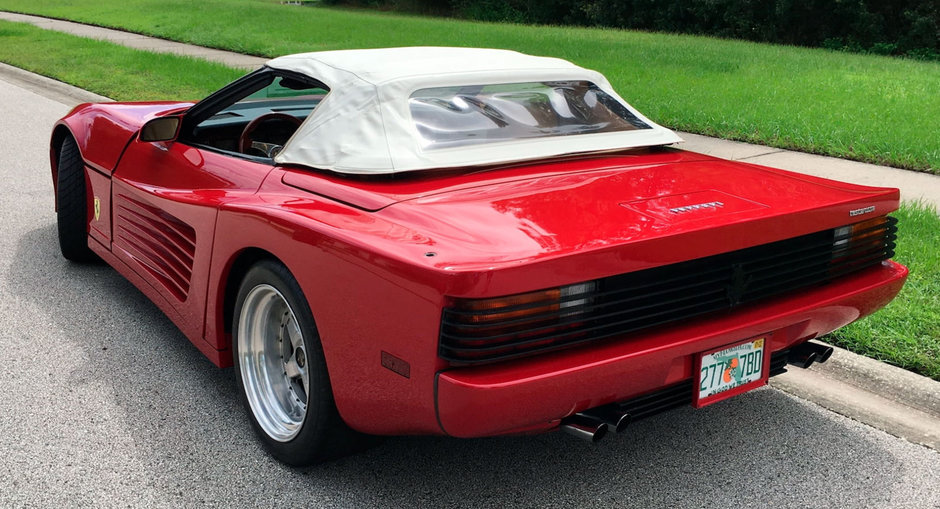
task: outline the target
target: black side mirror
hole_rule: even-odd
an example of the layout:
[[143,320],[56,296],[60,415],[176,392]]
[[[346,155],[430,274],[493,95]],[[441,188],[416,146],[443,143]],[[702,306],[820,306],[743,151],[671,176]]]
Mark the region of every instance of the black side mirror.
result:
[[166,116],[152,119],[144,124],[139,135],[140,140],[146,142],[171,141],[177,137],[179,128],[181,123],[181,117],[177,116]]

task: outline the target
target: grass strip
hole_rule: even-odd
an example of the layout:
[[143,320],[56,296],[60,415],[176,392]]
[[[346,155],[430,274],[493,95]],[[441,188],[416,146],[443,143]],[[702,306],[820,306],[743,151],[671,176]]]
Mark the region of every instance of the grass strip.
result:
[[[199,99],[240,75],[240,71],[192,58],[145,52],[108,43],[39,29],[29,25],[0,21],[0,61],[53,77],[119,100],[175,99],[184,100]],[[910,278],[898,298],[878,313],[829,335],[826,340],[848,349],[940,380],[940,284],[940,252],[937,235],[940,230],[940,220],[935,209],[920,203],[905,203],[897,213],[900,231],[896,259],[911,268]]]
[[938,237],[940,222],[936,209],[923,203],[907,202],[894,214],[899,220],[899,237],[895,260],[908,266],[910,270],[908,281],[896,299],[877,313],[830,334],[825,340],[857,353],[893,364],[940,381],[940,283],[940,253]]
[[27,24],[0,21],[0,61],[80,87],[117,100],[193,100],[200,99],[244,73],[221,65],[189,57],[140,51],[104,42],[37,28]]
[[940,174],[940,79],[940,63],[689,36],[584,28],[511,25],[431,18],[358,10],[285,5],[269,0],[137,0],[131,3],[124,0],[0,0],[0,9],[81,21],[200,45],[265,56],[318,50],[419,45],[450,45],[507,48],[540,55],[558,56],[605,73],[625,98],[650,117],[673,128],[720,137]]

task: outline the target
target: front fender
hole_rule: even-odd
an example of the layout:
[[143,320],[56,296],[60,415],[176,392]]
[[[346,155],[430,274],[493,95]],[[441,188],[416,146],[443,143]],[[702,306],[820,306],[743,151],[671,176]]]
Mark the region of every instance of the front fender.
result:
[[145,122],[154,117],[177,113],[188,108],[192,103],[166,102],[144,102],[140,103],[85,103],[78,106],[55,124],[51,142],[51,165],[55,174],[57,163],[58,149],[65,135],[69,134],[75,139],[84,160],[88,165],[100,172],[110,175],[116,166],[125,148]]

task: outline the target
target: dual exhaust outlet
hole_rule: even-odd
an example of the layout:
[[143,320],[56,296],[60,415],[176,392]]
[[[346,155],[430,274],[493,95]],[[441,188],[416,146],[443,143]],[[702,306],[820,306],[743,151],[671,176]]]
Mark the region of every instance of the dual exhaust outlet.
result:
[[617,433],[623,433],[630,421],[630,414],[619,410],[614,404],[591,409],[566,417],[561,421],[560,428],[567,433],[592,443],[598,442],[611,430]]
[[[618,405],[612,404],[591,409],[577,413],[563,419],[560,424],[560,429],[587,442],[595,443],[602,439],[611,430],[617,433],[623,433],[630,421],[630,414],[619,409]],[[804,369],[810,367],[814,362],[822,363],[826,362],[834,351],[832,347],[807,341],[789,349],[787,356],[787,363]]]
[[805,369],[811,366],[814,362],[823,363],[829,359],[833,352],[833,348],[828,346],[807,341],[791,348],[787,356],[787,363]]

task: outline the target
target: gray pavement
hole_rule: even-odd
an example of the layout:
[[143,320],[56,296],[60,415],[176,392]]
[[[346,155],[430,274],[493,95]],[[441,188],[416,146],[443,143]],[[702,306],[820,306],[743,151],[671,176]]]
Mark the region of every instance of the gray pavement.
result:
[[[883,392],[859,386],[846,377],[847,370],[832,370],[826,365],[817,365],[808,373],[793,372],[772,382],[776,387],[850,417],[929,447],[940,448],[940,417],[924,411],[918,403],[897,405]],[[867,185],[899,187],[904,200],[923,200],[940,208],[940,177],[933,175],[744,143],[718,139],[687,133],[681,133],[685,141],[683,148],[728,159],[745,161],[813,175]],[[31,23],[41,27],[148,49],[153,51],[180,52],[235,66],[252,68],[263,64],[263,59],[199,47],[71,22],[10,13],[0,11],[0,19]],[[80,90],[70,87],[47,86],[48,94],[66,94],[62,99],[67,103],[79,101],[99,101],[106,98],[98,96],[83,96]],[[925,379],[924,390],[906,393],[900,388],[893,392],[911,395],[908,399],[923,402],[930,399],[924,394],[940,393],[940,383]],[[43,80],[31,73],[14,71],[7,66],[7,75],[28,87],[43,89]],[[859,372],[861,377],[874,376],[880,379],[899,379],[891,374],[904,371],[878,362],[877,369],[886,372],[883,376],[872,370]],[[839,355],[847,358],[861,357],[843,350]]]
[[789,372],[771,380],[772,386],[836,412],[913,442],[940,450],[940,382],[837,348],[830,360],[825,364],[816,364],[806,370],[791,367]]
[[13,84],[0,72],[0,176],[7,185],[0,187],[0,282],[0,460],[0,507],[232,506],[243,507],[303,506],[320,507],[716,507],[729,505],[795,507],[940,507],[940,454],[859,423],[769,387],[699,410],[685,408],[632,424],[625,435],[609,437],[593,447],[564,434],[478,440],[419,437],[390,438],[374,449],[300,473],[272,461],[258,444],[237,401],[232,372],[214,368],[142,294],[109,267],[74,265],[62,259],[57,249],[47,145],[51,124],[71,107]]
[[[80,100],[97,100],[76,89],[49,87],[48,80],[5,67],[0,69],[0,137],[7,149],[0,154],[0,176],[10,184],[0,189],[0,234],[5,241],[0,247],[0,345],[0,506],[43,505],[274,505],[280,503],[331,506],[584,506],[698,507],[724,504],[730,491],[747,502],[795,507],[940,507],[940,455],[772,389],[763,389],[698,411],[684,409],[634,424],[627,436],[612,437],[591,449],[559,433],[536,437],[462,441],[438,438],[393,438],[369,452],[302,473],[286,469],[268,459],[253,438],[236,400],[231,372],[214,369],[148,300],[107,266],[79,267],[65,262],[57,252],[46,141],[52,122]],[[837,388],[841,384],[862,392],[862,403],[871,404],[873,392],[887,395],[889,413],[908,409],[930,416],[930,396],[940,394],[935,381],[909,378],[882,364],[857,366],[853,354],[838,352],[822,370],[796,371],[784,376],[799,380],[783,389],[831,407],[855,397]],[[752,161],[782,153],[776,149],[693,138],[687,148]],[[895,422],[884,427],[918,442]],[[894,390],[920,394],[910,401],[894,397]],[[850,409],[835,410],[863,420]],[[927,432],[938,429],[927,420]]]

